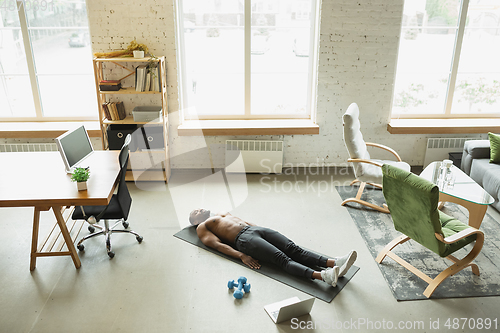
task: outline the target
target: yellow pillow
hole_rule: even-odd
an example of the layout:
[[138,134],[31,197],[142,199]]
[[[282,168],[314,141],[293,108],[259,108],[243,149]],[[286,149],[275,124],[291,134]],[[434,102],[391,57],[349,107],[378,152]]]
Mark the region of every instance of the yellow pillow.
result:
[[490,163],[493,163],[500,164],[500,135],[497,135],[490,132],[491,133],[488,133],[490,144]]

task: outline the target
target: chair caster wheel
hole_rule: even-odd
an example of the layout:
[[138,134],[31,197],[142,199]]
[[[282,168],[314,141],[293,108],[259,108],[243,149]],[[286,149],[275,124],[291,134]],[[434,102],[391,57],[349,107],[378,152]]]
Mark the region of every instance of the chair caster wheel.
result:
[[78,245],[77,246],[78,250],[80,251],[84,251],[84,245],[82,244]]
[[125,222],[122,222],[123,227],[126,229],[129,227],[129,223],[124,221]]
[[143,237],[141,236],[137,236],[136,239],[140,244],[143,240]]
[[107,253],[110,258],[113,258],[115,255],[116,254],[112,251],[110,251]]
[[90,233],[94,233],[95,229],[93,226],[89,225],[88,228],[88,229]]

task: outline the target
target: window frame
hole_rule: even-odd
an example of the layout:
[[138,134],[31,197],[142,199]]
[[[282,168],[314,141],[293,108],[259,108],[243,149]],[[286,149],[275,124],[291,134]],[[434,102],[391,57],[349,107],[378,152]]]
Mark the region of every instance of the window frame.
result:
[[[392,110],[395,96],[395,90],[393,90],[391,101],[391,119],[440,119],[487,118],[500,118],[500,112],[496,113],[472,113],[452,114],[452,106],[458,72],[460,61],[460,57],[465,30],[470,0],[461,0],[459,14],[458,18],[459,22],[457,29],[453,51],[449,81],[448,83],[445,100],[445,107],[443,113],[435,114],[394,113]],[[402,30],[403,26],[401,25],[399,41],[401,41],[402,35]],[[397,65],[396,67],[395,76],[397,72]],[[399,53],[399,45],[398,47],[398,55]]]
[[[0,73],[0,76],[28,76],[30,83],[31,92],[30,96],[34,99],[35,117],[0,117],[0,122],[50,122],[79,121],[98,121],[98,110],[96,109],[95,116],[83,116],[63,117],[43,116],[42,101],[39,88],[38,80],[38,76],[49,76],[52,74],[37,74],[35,67],[34,51],[32,45],[30,35],[30,31],[39,30],[74,30],[89,30],[89,27],[29,27],[26,12],[24,0],[15,0],[16,4],[16,8],[19,18],[20,27],[0,27],[0,30],[9,30],[20,29],[23,40],[23,44],[27,64],[28,74]],[[63,75],[72,76],[87,76],[87,74],[53,74],[59,76]],[[92,62],[91,57],[88,62]]]
[[177,32],[177,61],[179,68],[179,72],[178,80],[179,86],[180,122],[195,120],[261,120],[284,119],[294,119],[315,121],[317,104],[317,97],[319,50],[320,0],[312,0],[311,5],[310,48],[312,52],[309,57],[307,99],[306,104],[308,111],[302,116],[287,114],[277,115],[267,114],[251,115],[251,108],[251,37],[252,27],[251,23],[252,13],[252,0],[244,0],[244,68],[244,109],[245,113],[241,115],[196,115],[190,116],[184,111],[188,105],[187,96],[188,86],[185,62],[184,41],[184,22],[182,18],[183,10],[183,0],[175,0],[176,10]]

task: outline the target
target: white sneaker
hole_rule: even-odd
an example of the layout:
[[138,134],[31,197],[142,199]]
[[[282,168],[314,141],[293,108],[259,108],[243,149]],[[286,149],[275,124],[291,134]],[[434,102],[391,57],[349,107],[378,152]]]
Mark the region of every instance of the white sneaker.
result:
[[321,276],[323,280],[324,281],[334,287],[336,287],[338,278],[339,276],[339,272],[340,268],[338,266],[334,266],[336,267],[326,269],[321,271]]
[[357,252],[353,250],[346,255],[342,257],[338,258],[334,258],[335,262],[335,266],[339,266],[340,268],[339,277],[341,277],[345,275],[348,271],[355,261],[357,257]]

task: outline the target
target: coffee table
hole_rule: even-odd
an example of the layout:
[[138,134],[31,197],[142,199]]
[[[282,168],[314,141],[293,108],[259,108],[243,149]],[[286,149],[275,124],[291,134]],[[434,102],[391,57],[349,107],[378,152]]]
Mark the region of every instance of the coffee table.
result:
[[[494,202],[494,198],[490,195],[479,185],[471,178],[456,166],[452,165],[451,170],[455,178],[454,186],[442,186],[440,189],[440,202],[450,202],[459,204],[466,208],[469,212],[469,225],[475,228],[479,229],[487,209],[487,206]],[[429,164],[422,172],[419,176],[436,184],[441,164],[441,161],[437,161]]]

